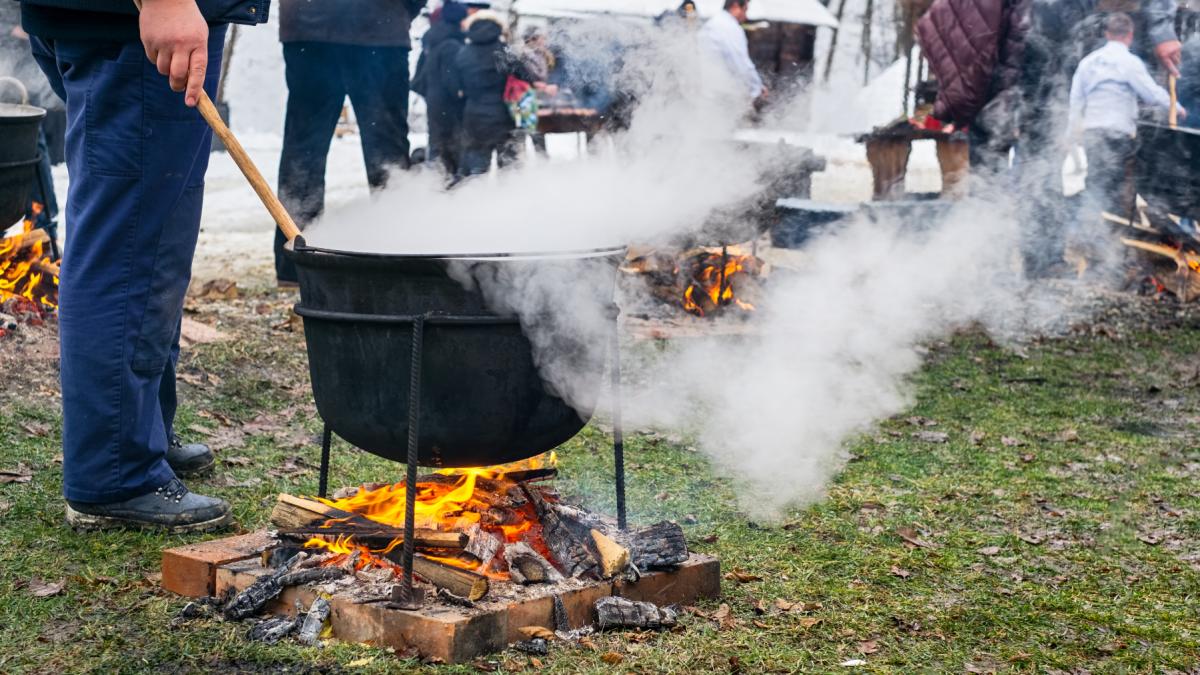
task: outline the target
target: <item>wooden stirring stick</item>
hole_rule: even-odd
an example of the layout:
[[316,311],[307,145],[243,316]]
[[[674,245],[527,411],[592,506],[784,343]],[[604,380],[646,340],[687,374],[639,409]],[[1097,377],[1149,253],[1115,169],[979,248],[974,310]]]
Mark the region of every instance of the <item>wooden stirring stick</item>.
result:
[[[221,118],[215,106],[205,90],[201,89],[196,107],[201,115],[224,144],[226,149],[289,242],[300,234],[300,230],[277,197],[239,141]],[[132,0],[140,12],[142,8],[141,0]]]

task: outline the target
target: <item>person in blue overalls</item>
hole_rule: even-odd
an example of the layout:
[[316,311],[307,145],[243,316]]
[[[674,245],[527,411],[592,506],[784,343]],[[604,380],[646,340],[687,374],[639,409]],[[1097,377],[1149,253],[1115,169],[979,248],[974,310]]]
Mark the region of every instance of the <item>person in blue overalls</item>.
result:
[[212,464],[212,452],[200,445],[185,446],[177,441],[172,427],[176,404],[175,376],[183,302],[198,234],[211,132],[195,109],[202,87],[215,96],[226,22],[256,24],[266,20],[270,0],[144,0],[140,18],[132,0],[22,0],[22,26],[31,36],[31,49],[57,94],[65,101],[68,119],[66,147],[70,183],[66,206],[67,239],[61,268],[59,317],[63,421],[63,477],[68,523],[76,528],[151,527],[176,532],[214,529],[231,523],[230,506],[222,500],[191,493],[176,476]]

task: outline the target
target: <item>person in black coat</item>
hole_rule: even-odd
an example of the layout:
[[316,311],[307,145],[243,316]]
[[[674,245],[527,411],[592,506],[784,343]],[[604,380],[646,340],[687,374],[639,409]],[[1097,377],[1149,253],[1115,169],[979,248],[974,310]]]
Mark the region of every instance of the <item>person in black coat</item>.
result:
[[[428,0],[279,0],[279,33],[283,48],[288,96],[279,171],[279,198],[302,229],[323,212],[327,155],[345,100],[349,96],[357,121],[370,189],[383,190],[392,171],[409,168],[408,115],[410,23]],[[285,237],[277,230],[275,244],[276,276],[281,285],[294,285],[298,279],[294,264],[284,256]]]
[[524,138],[515,134],[515,122],[503,98],[509,75],[530,82],[534,80],[520,60],[502,40],[504,31],[499,16],[489,11],[481,11],[471,15],[466,24],[469,44],[460,50],[449,73],[451,85],[464,102],[463,125],[464,149],[459,173],[464,176],[482,174],[488,172],[493,154],[497,155],[497,163],[502,169],[516,161],[519,153],[519,142]]
[[429,138],[427,152],[427,162],[440,162],[450,176],[457,174],[460,163],[463,104],[456,88],[451,87],[451,70],[458,54],[465,44],[466,36],[461,24],[467,16],[467,6],[453,0],[449,0],[442,5],[437,20],[422,38],[422,53],[414,80],[414,90],[425,98],[427,107]]

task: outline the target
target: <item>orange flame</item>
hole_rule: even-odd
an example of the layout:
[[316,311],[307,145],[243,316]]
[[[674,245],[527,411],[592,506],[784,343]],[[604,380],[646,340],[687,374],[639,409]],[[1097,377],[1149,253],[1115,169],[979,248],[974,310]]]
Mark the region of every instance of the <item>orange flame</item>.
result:
[[33,216],[24,220],[21,233],[0,240],[0,302],[20,297],[32,304],[35,309],[45,312],[53,312],[57,307],[58,285],[57,266],[53,264],[46,252],[46,244],[40,235],[34,232],[34,220],[43,209],[40,203],[34,202],[31,209]]
[[735,297],[733,283],[735,275],[755,273],[749,268],[757,262],[754,256],[738,252],[735,247],[723,253],[705,253],[699,273],[693,275],[692,281],[684,292],[682,305],[685,310],[698,316],[706,316],[705,308],[697,300],[703,300],[710,311],[714,309],[732,304],[746,311],[754,311],[754,305]]
[[[491,507],[484,494],[478,493],[480,481],[493,481],[505,485],[505,474],[515,471],[554,466],[557,462],[556,453],[552,452],[520,462],[490,467],[439,470],[435,474],[448,477],[445,481],[430,480],[418,483],[414,508],[414,527],[451,531],[462,531],[476,525],[503,537],[505,543],[518,542],[534,529],[536,518],[530,505],[505,510],[516,522],[493,522],[485,518]],[[341,510],[351,512],[392,527],[403,528],[405,521],[406,484],[402,481],[370,490],[360,487],[354,495],[339,500],[318,499],[323,503]],[[395,567],[391,561],[380,559],[401,544],[401,539],[392,540],[385,548],[370,548],[354,540],[353,535],[341,535],[331,539],[313,536],[304,545],[309,548],[321,548],[338,555],[324,564],[339,564],[356,550],[360,552],[359,569],[372,564]],[[477,561],[426,555],[437,562],[469,569],[486,568],[491,561]],[[493,576],[508,578],[504,573],[489,573]],[[339,521],[335,519],[327,522],[325,526],[332,526]]]

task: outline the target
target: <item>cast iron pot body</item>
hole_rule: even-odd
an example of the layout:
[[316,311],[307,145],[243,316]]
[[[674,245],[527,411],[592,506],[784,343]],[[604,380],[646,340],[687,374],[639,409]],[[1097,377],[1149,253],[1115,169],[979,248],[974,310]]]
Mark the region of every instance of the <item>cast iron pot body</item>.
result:
[[[295,309],[303,318],[314,398],[321,418],[336,433],[354,446],[391,460],[405,462],[407,455],[413,317],[424,315],[418,463],[425,466],[454,467],[486,466],[524,459],[555,448],[578,433],[591,417],[591,409],[578,410],[550,391],[535,367],[533,349],[517,318],[491,312],[478,289],[469,289],[448,275],[449,265],[468,266],[478,279],[513,265],[570,265],[578,268],[580,278],[596,277],[597,271],[606,281],[591,294],[599,309],[611,308],[617,267],[624,250],[541,256],[405,256],[350,253],[307,247],[299,237],[288,255],[297,265],[302,300]],[[575,381],[592,382],[596,392],[602,387],[604,363],[588,363]]]
[[1138,191],[1148,203],[1180,216],[1200,218],[1200,178],[1195,170],[1200,160],[1200,130],[1184,128],[1173,128],[1155,124],[1143,123],[1138,125],[1138,146],[1135,175]]
[[5,228],[23,217],[28,206],[35,175],[35,168],[39,158],[37,143],[39,127],[47,111],[34,106],[0,103],[0,229]]

